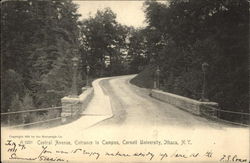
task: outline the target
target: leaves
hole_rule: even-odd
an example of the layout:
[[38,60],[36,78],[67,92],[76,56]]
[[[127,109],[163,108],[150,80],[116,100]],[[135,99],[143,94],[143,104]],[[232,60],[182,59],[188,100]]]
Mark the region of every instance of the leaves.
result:
[[[2,34],[3,39],[1,43],[3,51],[2,59],[3,61],[3,73],[8,75],[3,77],[6,81],[6,89],[3,90],[3,94],[11,99],[5,101],[16,101],[14,97],[16,93],[23,104],[38,108],[43,107],[49,107],[52,105],[60,105],[60,98],[68,94],[72,79],[71,72],[71,60],[72,56],[71,49],[76,48],[79,43],[78,40],[79,31],[77,26],[79,14],[76,13],[77,7],[71,0],[57,1],[52,0],[46,1],[38,1],[31,0],[27,1],[5,1],[2,6],[1,23],[3,36]],[[13,79],[14,83],[6,80],[12,80],[10,76],[12,71],[15,72],[16,79]],[[14,91],[9,89],[19,87],[20,83],[22,86]],[[7,102],[5,106],[7,110],[11,105]],[[29,95],[24,94],[28,91]],[[18,80],[18,84],[14,81]],[[25,109],[21,107],[18,109]]]
[[201,63],[206,62],[210,64],[207,76],[208,88],[208,93],[210,100],[218,102],[225,109],[237,110],[242,108],[246,110],[248,107],[248,101],[243,99],[247,99],[248,95],[248,79],[247,66],[248,40],[249,16],[248,5],[246,1],[239,1],[229,0],[225,1],[211,0],[198,1],[198,0],[171,0],[165,4],[154,1],[146,1],[144,5],[148,26],[145,30],[147,31],[146,39],[147,44],[146,53],[155,54],[151,56],[161,68],[161,82],[165,84],[165,90],[181,95],[199,99],[202,88],[202,76]]
[[106,76],[113,75],[123,73],[118,65],[122,62],[122,57],[124,54],[124,49],[126,49],[126,39],[128,30],[126,26],[123,26],[116,21],[116,16],[114,12],[109,8],[105,8],[107,9],[97,11],[96,15],[85,20],[80,23],[81,34],[80,36],[81,40],[82,62],[84,63],[88,62],[91,68],[91,76],[102,76],[105,74]]

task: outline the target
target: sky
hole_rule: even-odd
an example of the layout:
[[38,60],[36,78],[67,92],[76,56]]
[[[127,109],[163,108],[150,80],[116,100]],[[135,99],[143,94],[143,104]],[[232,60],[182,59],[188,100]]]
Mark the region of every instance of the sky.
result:
[[113,12],[117,14],[117,18],[116,20],[120,23],[124,25],[130,26],[134,26],[136,28],[140,27],[144,27],[146,26],[145,19],[145,15],[143,11],[143,5],[144,1],[90,1],[92,0],[87,1],[83,1],[77,0],[79,1],[72,1],[75,3],[79,5],[78,12],[78,13],[82,15],[80,19],[84,19],[89,17],[89,15],[94,16],[98,9],[103,9],[107,7],[110,7]]

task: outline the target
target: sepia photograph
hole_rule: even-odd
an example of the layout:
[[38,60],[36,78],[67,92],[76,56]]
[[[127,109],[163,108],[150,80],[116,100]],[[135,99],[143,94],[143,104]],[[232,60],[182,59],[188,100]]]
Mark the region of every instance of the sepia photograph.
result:
[[249,70],[249,0],[244,0],[1,0],[1,7],[1,163],[64,162],[80,163],[85,162],[137,162],[167,162],[245,163],[250,163],[250,154]]

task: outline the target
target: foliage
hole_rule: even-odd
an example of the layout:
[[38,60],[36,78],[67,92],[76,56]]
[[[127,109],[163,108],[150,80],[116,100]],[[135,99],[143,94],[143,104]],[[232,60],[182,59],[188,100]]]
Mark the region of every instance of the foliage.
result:
[[[1,111],[3,112],[7,112],[9,108],[11,110],[13,110],[17,106],[19,98],[19,95],[22,96],[24,95],[24,90],[23,79],[17,72],[12,69],[10,69],[3,73],[2,74],[2,81],[1,85],[2,89],[1,94]],[[11,107],[11,108],[8,107],[12,106]],[[14,101],[16,102],[13,102]]]
[[155,1],[146,1],[144,5],[148,25],[144,31],[147,31],[146,40],[147,45],[146,54],[152,53],[147,56],[153,60],[152,64],[160,65],[161,75],[160,81],[163,90],[200,100],[203,81],[203,73],[201,68],[201,64],[206,62],[210,65],[207,74],[207,82],[208,98],[219,103],[222,108],[230,110],[239,111],[244,110],[244,112],[248,112],[248,70],[247,66],[248,58],[248,24],[249,18],[247,1],[241,0],[242,1],[227,0],[223,1],[211,0],[206,0],[202,1],[196,0],[172,0],[165,3],[159,3]]
[[126,53],[128,53],[126,57],[129,62],[129,72],[132,73],[137,73],[141,71],[148,63],[148,60],[146,52],[146,41],[145,37],[146,33],[145,33],[144,29],[133,29],[133,27],[130,31],[128,39],[129,40],[127,44],[128,48],[127,47],[128,52]]
[[80,29],[81,31],[81,42],[82,62],[90,66],[90,74],[95,77],[101,76],[105,76],[116,75],[122,74],[122,69],[120,66],[123,62],[124,51],[126,48],[126,42],[125,42],[127,35],[128,27],[122,25],[117,22],[115,13],[109,8],[105,8],[107,9],[97,11],[96,15],[82,21]]
[[[71,89],[72,71],[71,66],[72,49],[76,49],[78,44],[78,36],[79,34],[77,21],[79,16],[77,13],[77,6],[70,0],[56,1],[58,0],[41,1],[29,0],[27,1],[7,1],[2,3],[1,8],[1,16],[2,38],[1,42],[2,52],[2,100],[4,107],[1,107],[1,111],[5,112],[9,109],[16,110],[30,109],[33,108],[49,107],[53,105],[60,105],[60,98],[68,94],[70,87]],[[17,106],[17,96],[20,102],[21,100],[22,106]]]

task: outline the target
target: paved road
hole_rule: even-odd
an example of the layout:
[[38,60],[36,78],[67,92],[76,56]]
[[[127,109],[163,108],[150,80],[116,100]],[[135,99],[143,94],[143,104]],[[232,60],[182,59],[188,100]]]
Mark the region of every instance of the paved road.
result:
[[198,116],[193,115],[187,112],[173,106],[160,101],[153,98],[149,96],[149,89],[141,88],[134,85],[129,82],[135,75],[127,75],[129,76],[124,76],[108,78],[101,80],[99,83],[104,92],[105,95],[109,96],[112,110],[113,114],[113,117],[100,123],[99,125],[128,125],[151,126],[165,126],[167,125],[194,128],[198,126],[207,127],[220,128],[225,126],[214,122]]
[[[65,140],[65,145],[48,145],[49,151],[72,151],[78,148],[86,152],[85,155],[78,153],[75,155],[61,155],[56,153],[56,157],[63,157],[67,160],[82,159],[78,162],[89,161],[98,161],[92,156],[88,156],[87,152],[98,152],[103,153],[99,161],[113,162],[111,161],[124,162],[131,158],[117,157],[105,157],[104,152],[111,152],[129,153],[138,152],[152,152],[156,154],[155,158],[159,160],[157,156],[159,152],[170,153],[177,152],[198,152],[202,155],[196,160],[202,162],[202,159],[207,162],[218,161],[225,155],[237,155],[238,158],[249,158],[249,141],[249,128],[234,127],[214,122],[179,109],[175,107],[152,98],[149,95],[149,90],[132,85],[129,81],[134,75],[129,76],[124,76],[98,79],[93,82],[94,95],[88,106],[81,117],[73,122],[59,126],[43,130],[39,129],[25,130],[10,130],[6,128],[1,128],[3,135],[1,135],[1,142],[7,142],[11,135],[21,137],[27,136],[31,135],[36,138],[30,146],[31,152],[24,150],[24,156],[33,157],[32,153],[37,152],[34,157],[38,155],[43,144],[39,143],[49,140],[55,144],[57,140],[63,143]],[[207,158],[202,156],[208,151],[212,151],[214,158]],[[162,142],[157,144],[140,144],[141,140],[145,141]],[[179,145],[163,144],[167,141],[178,141]],[[134,162],[147,161],[146,158],[134,158]],[[4,159],[8,159],[12,154],[5,150]],[[5,143],[1,143],[1,149],[7,149],[11,147],[5,145]],[[56,138],[43,138],[43,136],[59,136]],[[138,144],[127,144],[127,142],[133,142],[138,140]],[[183,141],[190,141],[191,144],[182,144]],[[23,139],[16,138],[12,141],[18,141]],[[165,159],[173,162],[170,157]],[[92,145],[85,144],[90,141]],[[66,145],[69,141],[72,145]],[[46,153],[46,156],[53,154]],[[24,140],[30,140],[25,138]]]

